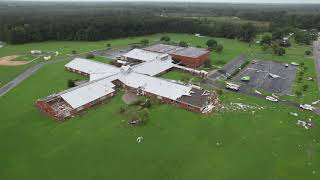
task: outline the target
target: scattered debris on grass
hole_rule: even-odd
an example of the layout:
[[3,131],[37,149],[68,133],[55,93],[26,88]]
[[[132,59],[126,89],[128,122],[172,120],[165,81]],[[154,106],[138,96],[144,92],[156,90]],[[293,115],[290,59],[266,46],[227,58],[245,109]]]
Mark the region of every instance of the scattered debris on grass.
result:
[[298,114],[293,112],[290,112],[289,114],[296,117],[298,116]]
[[144,137],[141,136],[137,137],[136,141],[137,143],[141,143],[143,139],[143,138]]
[[320,100],[319,100],[312,102],[312,105],[316,105],[319,104]]
[[308,81],[312,81],[314,79],[312,77],[308,77],[307,79]]
[[124,92],[126,93],[122,96],[122,99],[126,104],[130,104],[136,101],[137,101],[137,95],[133,93],[128,92]]
[[312,128],[314,125],[311,119],[309,117],[308,121],[300,120],[297,121],[297,125],[300,126],[304,127],[306,129]]
[[256,90],[255,89],[255,93],[261,95],[263,94],[259,91],[257,90]]
[[251,110],[263,110],[264,108],[263,106],[253,105],[246,104],[240,103],[232,102],[229,104],[225,104],[220,107],[221,110],[228,111],[249,111],[253,112],[253,114],[256,112]]

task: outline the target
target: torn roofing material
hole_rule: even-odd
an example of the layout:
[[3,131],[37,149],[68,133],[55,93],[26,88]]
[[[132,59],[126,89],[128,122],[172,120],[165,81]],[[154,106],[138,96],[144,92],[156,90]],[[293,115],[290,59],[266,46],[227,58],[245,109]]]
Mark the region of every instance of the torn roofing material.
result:
[[196,58],[206,54],[210,52],[209,51],[205,49],[201,48],[190,47],[182,49],[172,52],[170,52],[170,54],[175,55],[183,56],[188,57]]
[[172,45],[162,44],[157,44],[144,48],[144,50],[156,52],[161,53],[167,53],[172,52],[179,49],[185,49],[182,47]]
[[169,56],[166,54],[158,53],[144,50],[142,49],[134,49],[132,50],[122,56],[126,58],[133,59],[143,61],[151,61],[161,58],[165,56]]

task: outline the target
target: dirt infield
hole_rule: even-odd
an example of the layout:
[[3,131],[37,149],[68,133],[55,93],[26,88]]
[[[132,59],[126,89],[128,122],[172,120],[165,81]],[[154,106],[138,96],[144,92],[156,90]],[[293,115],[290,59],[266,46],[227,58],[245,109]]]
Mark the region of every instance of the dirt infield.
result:
[[7,56],[0,58],[0,66],[15,66],[24,65],[29,63],[32,61],[13,61],[18,57],[20,56],[17,55],[13,55],[11,56]]

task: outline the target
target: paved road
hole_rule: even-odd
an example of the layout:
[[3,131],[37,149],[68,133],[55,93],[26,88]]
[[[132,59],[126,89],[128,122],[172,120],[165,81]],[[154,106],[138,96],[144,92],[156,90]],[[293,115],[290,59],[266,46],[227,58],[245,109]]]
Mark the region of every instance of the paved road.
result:
[[2,96],[4,95],[19,84],[24,80],[33,74],[40,69],[43,65],[48,64],[64,61],[66,59],[64,58],[55,59],[50,61],[44,61],[34,65],[19,75],[14,79],[2,87],[0,89],[0,96]]
[[313,52],[315,64],[317,73],[317,78],[319,89],[320,87],[320,40],[316,41],[314,41],[313,46]]

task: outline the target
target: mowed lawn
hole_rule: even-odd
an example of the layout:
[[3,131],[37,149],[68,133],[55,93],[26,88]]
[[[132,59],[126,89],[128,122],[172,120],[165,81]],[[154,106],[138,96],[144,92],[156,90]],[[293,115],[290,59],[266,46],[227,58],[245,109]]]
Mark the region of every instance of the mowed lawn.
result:
[[[282,179],[299,180],[303,179],[316,180],[320,179],[320,160],[319,117],[307,112],[301,112],[295,108],[289,108],[254,98],[231,93],[224,93],[221,98],[226,107],[232,102],[239,102],[265,108],[263,110],[235,111],[224,110],[207,115],[194,113],[167,105],[153,105],[150,110],[150,119],[147,124],[141,127],[132,127],[127,124],[119,113],[119,108],[125,106],[121,99],[121,92],[109,102],[89,110],[74,118],[64,123],[58,123],[37,110],[35,106],[35,101],[40,98],[67,88],[67,79],[81,78],[80,76],[64,70],[65,61],[55,64],[47,65],[0,99],[0,140],[1,144],[0,153],[0,178],[5,180],[64,179],[122,179],[152,180],[175,179],[217,179],[260,180]],[[296,125],[297,119],[306,119],[311,117],[315,123],[314,129],[306,130]],[[144,137],[142,143],[137,144],[136,139],[139,135]],[[299,112],[299,117],[292,117],[288,112]]]
[[[19,45],[7,45],[0,49],[0,58],[2,57],[14,55],[18,55],[22,56],[16,59],[19,60],[33,60],[33,58],[24,59],[24,57],[30,57],[30,50],[40,50],[44,53],[50,51],[58,51],[59,55],[53,58],[67,58],[71,55],[73,50],[78,54],[84,53],[99,49],[108,49],[107,44],[111,43],[111,47],[116,48],[120,48],[124,46],[128,46],[128,44],[140,42],[140,40],[144,38],[148,38],[151,43],[160,39],[161,36],[158,34],[155,35],[125,38],[105,41],[92,42],[70,41],[52,41],[35,43],[31,43]],[[20,66],[0,66],[0,87],[4,85],[18,75],[35,63],[43,61],[43,57],[34,62],[26,65]]]

